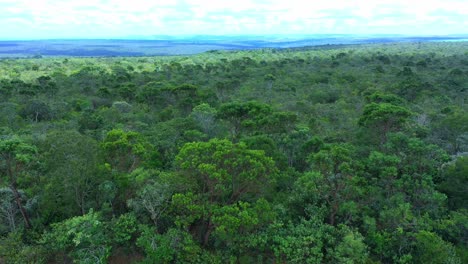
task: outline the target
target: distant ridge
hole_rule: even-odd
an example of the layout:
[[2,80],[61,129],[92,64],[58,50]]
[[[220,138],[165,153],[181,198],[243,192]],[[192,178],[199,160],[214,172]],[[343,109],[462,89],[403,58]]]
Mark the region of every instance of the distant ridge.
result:
[[386,34],[380,35],[347,35],[337,34],[325,35],[277,35],[259,36],[255,35],[223,36],[208,35],[176,36],[159,35],[149,36],[134,36],[117,39],[61,39],[39,40],[8,40],[0,41],[0,58],[18,57],[61,56],[92,57],[137,56],[174,55],[187,55],[200,53],[213,50],[244,50],[264,48],[297,48],[311,46],[354,44],[413,42],[454,41],[468,41],[468,35],[424,36],[390,35]]

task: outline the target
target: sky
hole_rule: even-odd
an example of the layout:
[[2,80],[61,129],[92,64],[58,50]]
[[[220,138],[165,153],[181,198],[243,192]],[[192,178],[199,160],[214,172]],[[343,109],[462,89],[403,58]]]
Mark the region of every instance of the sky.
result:
[[241,35],[304,34],[392,34],[427,35],[468,34],[468,0],[290,0],[112,0],[0,0],[0,39],[122,38],[161,35],[183,36],[188,35]]

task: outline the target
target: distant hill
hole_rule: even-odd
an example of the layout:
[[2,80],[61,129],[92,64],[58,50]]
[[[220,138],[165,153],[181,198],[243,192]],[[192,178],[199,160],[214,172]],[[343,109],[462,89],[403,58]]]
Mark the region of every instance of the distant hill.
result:
[[309,46],[378,43],[413,42],[452,41],[468,41],[468,35],[434,36],[426,36],[425,37],[396,35],[272,35],[270,36],[186,36],[182,37],[164,36],[141,37],[136,36],[123,39],[96,39],[36,40],[16,40],[0,41],[0,58],[17,57],[60,56],[91,57],[136,56],[175,55],[184,55],[195,54],[215,50],[240,50],[266,48],[293,48]]

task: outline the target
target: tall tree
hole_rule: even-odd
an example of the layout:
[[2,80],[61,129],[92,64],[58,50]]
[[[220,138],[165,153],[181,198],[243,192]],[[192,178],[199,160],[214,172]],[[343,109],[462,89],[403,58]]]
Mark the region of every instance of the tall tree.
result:
[[14,195],[14,198],[24,220],[26,228],[30,228],[31,224],[29,216],[24,206],[23,198],[18,190],[18,179],[22,176],[26,169],[28,164],[32,161],[37,151],[36,147],[28,144],[18,137],[13,135],[12,137],[2,138],[0,140],[0,159],[1,179],[7,182]]
[[359,190],[356,184],[359,180],[359,176],[358,165],[354,158],[354,150],[351,145],[343,144],[332,144],[325,147],[317,153],[311,156],[312,166],[312,170],[320,173],[317,174],[311,173],[311,180],[315,182],[321,199],[325,200],[328,210],[328,222],[331,226],[336,224],[337,215],[347,203],[352,203],[354,198],[359,194]]
[[239,219],[242,215],[238,210],[247,212],[249,205],[244,204],[244,208],[241,202],[256,202],[260,195],[269,189],[277,171],[272,159],[264,155],[263,151],[249,150],[244,143],[234,144],[227,140],[214,139],[207,142],[198,142],[185,144],[176,158],[181,175],[187,187],[186,193],[176,194],[174,202],[180,208],[186,208],[179,211],[187,211],[191,220],[185,222],[195,231],[197,223],[201,224],[203,232],[202,239],[204,245],[208,244],[211,233],[219,228],[223,218],[224,220],[233,210],[239,213],[230,216]]
[[[44,180],[47,184],[43,191],[45,199],[42,201],[47,210],[51,214],[49,217],[61,219],[79,214],[84,215],[90,208],[97,207],[95,197],[97,197],[99,185],[104,182],[103,176],[98,167],[101,162],[98,142],[92,138],[81,134],[75,131],[54,131],[49,133],[41,148],[44,164],[46,164],[47,176]],[[55,215],[60,208],[62,215]]]
[[369,128],[380,137],[380,144],[382,145],[386,142],[387,136],[389,132],[399,131],[404,125],[412,114],[407,108],[388,103],[370,103],[364,107],[363,113],[359,121],[359,125]]

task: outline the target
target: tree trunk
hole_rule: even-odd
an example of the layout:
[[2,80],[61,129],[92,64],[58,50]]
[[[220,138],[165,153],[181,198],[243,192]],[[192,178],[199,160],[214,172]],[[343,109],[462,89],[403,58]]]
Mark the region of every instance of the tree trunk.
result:
[[214,226],[211,221],[212,220],[209,220],[206,233],[204,234],[203,245],[206,246],[208,245],[210,235],[214,228]]
[[329,224],[333,226],[335,225],[335,215],[336,215],[335,211],[332,211],[329,216]]
[[[13,172],[13,168],[11,160],[12,160],[11,154],[9,154],[9,155],[6,159],[8,168],[7,172],[10,179],[10,188],[12,191],[17,205],[25,222],[25,226],[28,230],[31,226],[30,221],[28,215],[26,211],[22,205],[22,200],[20,195],[17,189],[17,183],[15,173]],[[19,166],[17,162],[15,166],[16,170],[14,171],[18,171]]]
[[10,187],[14,195],[15,199],[15,200],[23,218],[25,222],[25,225],[27,229],[31,228],[31,225],[29,217],[27,213],[22,204],[22,200],[20,195],[16,188],[15,184],[12,184]]

